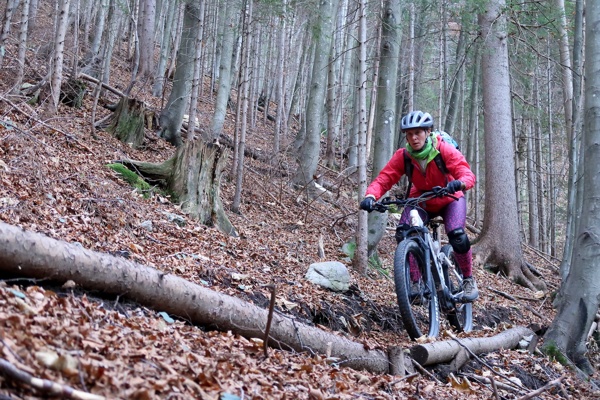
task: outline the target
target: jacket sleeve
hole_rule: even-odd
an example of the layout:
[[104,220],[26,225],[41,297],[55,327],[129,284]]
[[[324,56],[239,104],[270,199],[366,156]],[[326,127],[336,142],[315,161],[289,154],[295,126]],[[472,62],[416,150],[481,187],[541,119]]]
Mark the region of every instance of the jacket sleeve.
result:
[[448,170],[453,179],[463,181],[466,190],[473,188],[476,182],[476,178],[464,156],[460,151],[447,143],[443,143],[440,147],[440,150],[445,163]]
[[378,175],[368,187],[365,194],[366,196],[370,195],[378,199],[391,189],[393,185],[397,183],[404,174],[404,148],[399,148]]

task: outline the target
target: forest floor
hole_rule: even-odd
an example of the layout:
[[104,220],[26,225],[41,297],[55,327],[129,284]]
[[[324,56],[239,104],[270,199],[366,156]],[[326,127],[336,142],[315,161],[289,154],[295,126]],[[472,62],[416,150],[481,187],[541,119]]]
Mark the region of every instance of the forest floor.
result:
[[[318,171],[338,188],[329,201],[308,201],[289,184],[296,165],[293,156],[283,154],[274,163],[246,157],[240,215],[229,211],[235,188],[235,179],[227,174],[221,185],[223,202],[239,237],[228,236],[188,218],[165,195],[142,196],[106,166],[113,161],[127,159],[161,162],[171,157],[175,149],[147,129],[143,147],[135,150],[103,131],[90,131],[92,99],[87,95],[80,110],[61,105],[57,116],[48,119],[38,106],[29,106],[25,98],[7,95],[12,70],[10,64],[0,71],[0,221],[68,242],[76,242],[87,249],[126,258],[264,308],[268,307],[270,292],[266,285],[273,284],[277,287],[276,311],[371,347],[386,349],[393,344],[408,349],[412,346],[400,320],[393,288],[391,258],[395,245],[392,232],[386,235],[379,246],[383,267],[369,270],[365,277],[356,273],[340,248],[355,235],[358,202],[355,183],[322,166]],[[328,361],[325,356],[271,349],[266,359],[259,344],[230,332],[215,331],[131,302],[128,298],[87,291],[73,283],[2,276],[0,283],[0,346],[3,358],[13,367],[36,377],[114,399],[445,399],[520,398],[560,377],[561,383],[533,398],[600,398],[600,394],[560,364],[538,353],[524,350],[504,350],[475,357],[457,372],[450,373],[447,365],[436,365],[406,380],[396,376],[358,371]],[[541,297],[485,270],[481,264],[474,267],[481,297],[474,303],[474,332],[457,334],[458,338],[493,336],[512,326],[529,326],[542,333],[555,315],[550,295],[559,288],[558,261],[523,247],[528,260],[542,275],[552,291]],[[335,293],[310,284],[304,277],[310,263],[331,259],[347,264],[352,276],[352,287],[347,293]],[[48,389],[38,389],[9,377],[0,376],[0,399],[52,398]],[[269,158],[273,127],[260,112],[255,125],[248,131],[247,146]],[[215,95],[205,86],[199,103],[199,127],[209,126]],[[135,94],[158,111],[162,99],[153,98],[146,87]],[[125,87],[129,75],[124,66],[116,65],[113,80]],[[596,341],[589,342],[591,360],[596,367],[600,361]],[[229,113],[224,133],[232,137],[234,114]],[[476,380],[483,375],[499,383],[497,389]],[[109,103],[119,100],[107,91],[105,100]],[[111,113],[99,107],[97,120]],[[318,256],[319,241],[324,245],[325,257]],[[186,223],[178,225],[171,216],[177,215]],[[152,221],[151,232],[141,225]],[[438,340],[450,340],[444,331]]]

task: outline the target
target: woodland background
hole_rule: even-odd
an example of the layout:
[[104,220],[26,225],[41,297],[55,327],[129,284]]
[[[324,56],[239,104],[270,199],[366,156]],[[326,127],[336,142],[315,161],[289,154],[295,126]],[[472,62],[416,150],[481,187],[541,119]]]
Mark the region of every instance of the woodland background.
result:
[[[347,2],[244,2],[10,0],[2,1],[0,161],[0,218],[2,222],[148,267],[268,309],[272,286],[277,290],[275,313],[361,344],[368,351],[410,345],[397,314],[390,271],[394,244],[387,215],[358,213],[357,205],[367,182],[403,142],[397,130],[398,117],[415,108],[431,112],[438,127],[455,136],[479,180],[469,195],[469,227],[476,251],[476,276],[482,293],[474,308],[476,330],[459,338],[492,336],[514,325],[528,326],[542,338],[550,327],[552,342],[568,357],[504,350],[473,358],[456,371],[443,364],[404,377],[351,369],[341,361],[307,347],[301,351],[272,350],[265,359],[263,343],[236,332],[244,327],[228,329],[163,312],[164,304],[133,302],[128,290],[100,282],[91,289],[61,274],[67,269],[75,278],[82,270],[76,250],[59,265],[43,265],[42,271],[15,270],[20,265],[9,257],[24,243],[3,225],[1,306],[2,371],[0,393],[7,398],[36,398],[51,389],[35,389],[35,382],[8,374],[15,370],[109,398],[455,398],[520,398],[543,386],[540,398],[593,397],[597,354],[596,312],[598,287],[593,286],[594,243],[578,247],[576,232],[595,233],[598,225],[583,193],[593,198],[594,161],[595,114],[583,95],[593,92],[593,79],[584,80],[584,67],[595,72],[595,59],[591,30],[584,35],[583,1],[533,3],[421,1]],[[326,259],[346,262],[352,272],[353,286],[342,295],[310,285],[303,277],[310,263]],[[123,164],[147,179],[128,182],[107,164]],[[592,23],[599,11],[588,3],[585,16]],[[591,385],[578,380],[577,371],[592,377]],[[354,260],[348,258],[352,242],[357,243]]]

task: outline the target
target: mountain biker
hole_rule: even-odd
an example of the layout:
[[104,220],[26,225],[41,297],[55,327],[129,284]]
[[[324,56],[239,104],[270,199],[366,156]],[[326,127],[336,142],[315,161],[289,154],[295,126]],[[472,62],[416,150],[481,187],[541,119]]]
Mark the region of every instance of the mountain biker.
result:
[[[373,211],[374,202],[391,189],[405,173],[404,154],[407,153],[413,166],[411,196],[415,197],[437,186],[446,186],[448,193],[453,194],[458,200],[448,197],[437,197],[426,202],[423,207],[427,215],[420,209],[419,212],[423,220],[439,216],[443,218],[449,241],[454,251],[456,261],[463,275],[463,302],[472,302],[478,298],[478,289],[472,273],[472,253],[469,239],[465,231],[466,215],[466,202],[463,192],[473,187],[476,179],[467,161],[460,151],[451,144],[439,139],[438,135],[432,135],[433,120],[430,114],[422,111],[412,111],[401,119],[401,130],[406,136],[407,143],[405,148],[398,149],[379,174],[367,188],[364,199],[360,202],[360,208],[369,212]],[[404,239],[403,233],[409,228],[409,217],[410,207],[406,207],[402,213],[397,232],[397,241]],[[447,174],[440,170],[437,162],[432,162],[439,152],[446,166]],[[418,282],[420,275],[415,263],[411,268],[411,279],[414,284]]]

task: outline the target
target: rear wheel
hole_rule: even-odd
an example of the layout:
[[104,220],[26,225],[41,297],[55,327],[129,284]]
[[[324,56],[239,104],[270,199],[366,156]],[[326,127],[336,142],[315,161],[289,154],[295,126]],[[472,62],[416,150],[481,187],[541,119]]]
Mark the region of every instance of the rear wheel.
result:
[[[454,252],[451,245],[444,245],[440,250],[446,255],[448,262],[443,262],[443,269],[444,279],[452,295],[455,296],[462,292],[462,282],[463,278],[462,273],[458,267],[454,256]],[[455,306],[453,310],[448,311],[446,315],[450,324],[459,332],[467,332],[471,331],[473,327],[472,310],[472,304],[455,302]]]
[[[423,251],[415,240],[407,239],[399,243],[396,251],[394,261],[394,272],[395,288],[401,316],[405,328],[410,337],[414,340],[424,335],[435,337],[439,331],[439,310],[436,292],[433,288],[433,283],[427,268]],[[411,275],[411,262],[413,266],[413,271]]]

